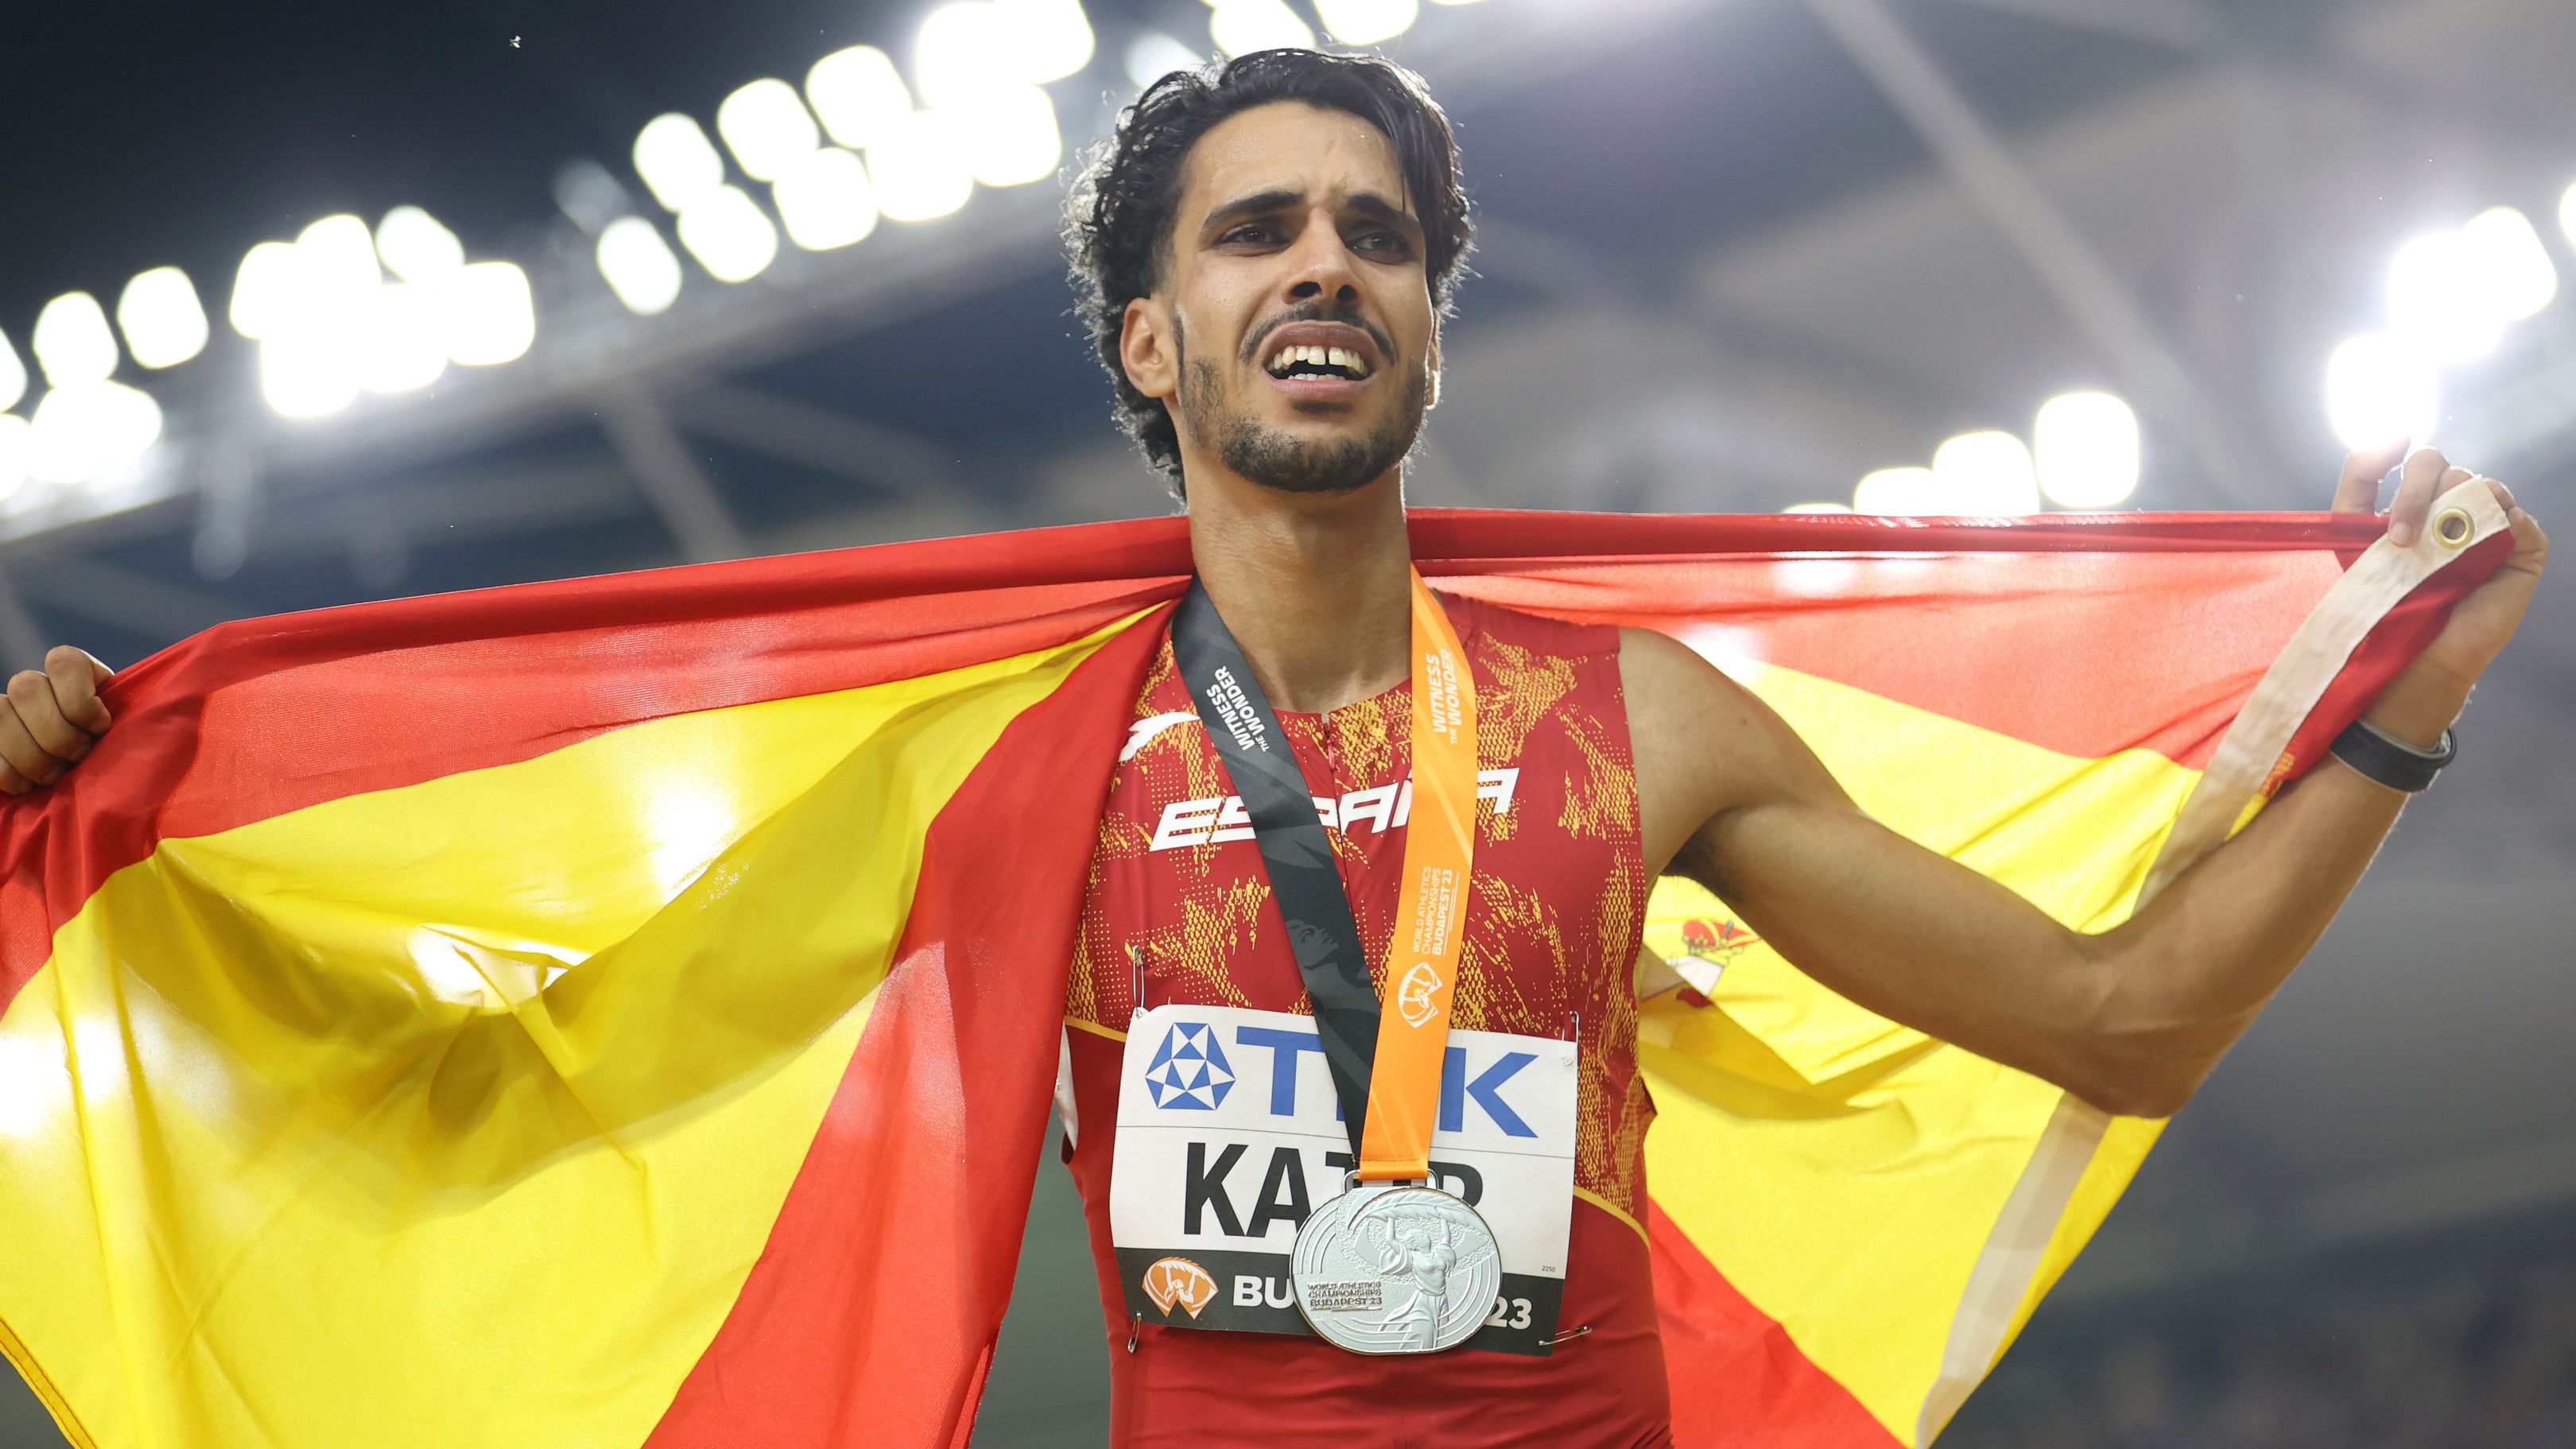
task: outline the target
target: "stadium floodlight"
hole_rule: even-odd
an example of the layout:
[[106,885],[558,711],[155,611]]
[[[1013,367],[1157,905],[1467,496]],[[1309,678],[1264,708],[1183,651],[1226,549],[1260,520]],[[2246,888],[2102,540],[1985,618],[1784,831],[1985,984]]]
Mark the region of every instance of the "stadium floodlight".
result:
[[1192,51],[1178,40],[1160,31],[1145,31],[1131,40],[1123,56],[1124,71],[1130,80],[1140,91],[1149,87],[1164,76],[1177,71],[1195,70],[1204,63],[1205,57]]
[[2332,431],[2347,448],[2358,451],[2382,448],[2406,439],[2419,447],[2428,441],[2440,418],[2439,374],[2411,340],[2385,333],[2369,333],[2346,340],[2331,353],[2326,368],[2326,409]]
[[2498,315],[2477,272],[2477,260],[2462,232],[2456,230],[2419,235],[2402,244],[2393,254],[2387,272],[2387,304],[2391,327],[2443,364],[2470,362],[2491,350],[2500,339],[2506,319]]
[[4,332],[0,332],[0,411],[13,407],[24,397],[28,379],[25,364]]
[[465,264],[465,252],[458,237],[421,207],[404,204],[388,211],[375,230],[376,251],[385,269],[408,283],[427,285],[439,282]]
[[450,360],[441,295],[455,283],[451,280],[434,283],[394,283],[376,289],[349,336],[359,384],[368,391],[383,395],[425,388],[442,376]]
[[2104,392],[2074,392],[2051,398],[2039,409],[2034,423],[2033,444],[2039,487],[2049,500],[2062,507],[2081,509],[2111,508],[2129,499],[2136,490],[2141,470],[2140,427],[2135,413],[2123,399]]
[[32,447],[30,436],[31,423],[15,414],[0,412],[0,501],[6,501],[18,493],[28,479]]
[[1899,467],[1874,470],[1860,479],[1854,491],[1853,511],[1864,514],[1895,515],[1918,515],[1939,512],[1934,503],[1935,487],[1932,470],[1921,467]]
[[2525,214],[2512,207],[2494,207],[2471,218],[2461,229],[2461,242],[2471,283],[2478,289],[2484,307],[2503,322],[2520,321],[2538,314],[2555,298],[2560,284],[2556,269],[2535,226]]
[[143,367],[157,369],[177,365],[198,356],[209,339],[209,323],[198,294],[184,271],[174,265],[149,269],[130,279],[119,298],[116,319],[130,355]]
[[776,181],[772,192],[786,233],[801,249],[821,251],[851,245],[872,233],[879,218],[866,171],[858,156],[832,146],[811,152]]
[[239,334],[254,340],[264,340],[283,331],[287,326],[296,287],[296,251],[293,245],[271,240],[255,244],[240,263],[228,309],[228,319]]
[[1258,50],[1277,48],[1313,48],[1317,37],[1283,0],[1206,0],[1211,7],[1210,28],[1211,40],[1230,57]]
[[356,301],[383,281],[372,231],[355,215],[335,214],[310,223],[297,237],[297,265],[305,302],[316,307]]
[[683,244],[711,275],[727,283],[741,282],[759,274],[774,260],[777,252],[776,228],[747,194],[727,183],[701,197],[679,216],[679,233]]
[[959,0],[937,7],[924,17],[915,39],[914,78],[924,102],[931,107],[954,107],[970,101],[982,90],[1016,81],[1009,42],[997,10],[986,0]]
[[31,337],[32,349],[48,385],[57,389],[108,380],[116,368],[120,352],[104,311],[94,297],[85,292],[71,292],[50,300],[39,314]]
[[1013,78],[1026,83],[1043,83],[1075,75],[1088,65],[1095,50],[1095,37],[1079,0],[989,0],[1010,43]]
[[1062,157],[1062,145],[1054,108],[1046,92],[1036,85],[1014,85],[985,92],[955,112],[968,163],[975,180],[992,187],[1009,187],[1037,181],[1053,175]]
[[2558,212],[2561,229],[2572,245],[2576,245],[2576,184],[2572,184],[2561,196]]
[[860,150],[874,144],[912,109],[912,97],[889,55],[875,47],[860,45],[837,51],[816,62],[807,75],[806,99],[830,136],[842,146]]
[[1957,435],[1937,447],[1931,464],[1938,510],[1951,514],[1989,516],[2023,516],[2042,511],[2032,451],[2019,437],[2002,431],[1981,431]]
[[40,481],[64,485],[84,483],[147,451],[161,436],[163,422],[160,408],[147,393],[110,381],[95,381],[55,387],[37,405],[28,437],[27,474]]
[[1418,0],[1316,0],[1316,8],[1325,27],[1336,41],[1348,45],[1370,45],[1389,39],[1404,32],[1414,24],[1419,14]]
[[886,138],[868,149],[867,162],[877,205],[884,216],[899,221],[924,221],[956,212],[970,198],[974,183],[961,126],[953,115],[938,111],[916,111],[907,116]]
[[358,383],[340,339],[323,332],[289,331],[261,340],[259,360],[260,385],[264,399],[281,416],[298,419],[320,418],[344,410],[357,396]]
[[601,231],[596,251],[598,269],[622,304],[637,315],[654,316],[670,308],[682,287],[682,270],[674,253],[652,223],[634,215],[615,220]]
[[781,79],[763,78],[742,85],[726,97],[717,111],[717,129],[745,173],[756,180],[773,181],[819,145],[820,137],[814,121],[795,88]]
[[494,366],[518,359],[532,346],[536,330],[532,293],[526,273],[513,262],[495,261],[467,265],[437,287],[434,300],[449,360],[463,366]]
[[661,205],[677,214],[724,184],[723,160],[696,121],[683,113],[666,113],[648,122],[639,132],[632,154],[636,171]]

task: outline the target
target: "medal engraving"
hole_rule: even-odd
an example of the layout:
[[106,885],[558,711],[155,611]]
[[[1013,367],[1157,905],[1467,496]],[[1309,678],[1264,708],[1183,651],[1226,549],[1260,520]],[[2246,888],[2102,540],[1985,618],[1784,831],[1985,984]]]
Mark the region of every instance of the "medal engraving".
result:
[[1427,1353],[1454,1347],[1474,1334],[1493,1305],[1503,1277],[1496,1242],[1480,1216],[1462,1200],[1430,1187],[1362,1184],[1322,1205],[1300,1229],[1292,1255],[1292,1284],[1300,1312],[1318,1335],[1344,1349],[1367,1354]]

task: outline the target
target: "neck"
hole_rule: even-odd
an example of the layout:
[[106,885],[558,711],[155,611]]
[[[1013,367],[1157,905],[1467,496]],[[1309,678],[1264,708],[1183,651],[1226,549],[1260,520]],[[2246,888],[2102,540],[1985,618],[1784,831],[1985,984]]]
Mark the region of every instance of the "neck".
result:
[[1392,473],[1354,493],[1330,497],[1281,494],[1230,478],[1205,491],[1192,481],[1189,518],[1194,564],[1204,585],[1275,709],[1322,713],[1385,690],[1407,678],[1411,655],[1409,581],[1411,561],[1398,476]]

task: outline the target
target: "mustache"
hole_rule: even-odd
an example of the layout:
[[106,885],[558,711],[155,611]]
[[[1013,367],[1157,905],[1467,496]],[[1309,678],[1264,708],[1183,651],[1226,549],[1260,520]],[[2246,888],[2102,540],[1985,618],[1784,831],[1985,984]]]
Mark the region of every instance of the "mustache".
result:
[[1399,358],[1398,349],[1384,330],[1355,309],[1321,302],[1310,302],[1295,306],[1267,320],[1250,334],[1242,349],[1241,360],[1248,364],[1256,360],[1266,339],[1280,327],[1303,322],[1328,322],[1351,326],[1368,336],[1391,367]]

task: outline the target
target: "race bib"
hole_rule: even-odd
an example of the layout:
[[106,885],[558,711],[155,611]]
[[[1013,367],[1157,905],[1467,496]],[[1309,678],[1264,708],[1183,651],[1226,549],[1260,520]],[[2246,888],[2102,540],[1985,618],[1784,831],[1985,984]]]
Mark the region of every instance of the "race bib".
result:
[[[1112,1237],[1130,1315],[1178,1327],[1312,1335],[1291,1295],[1289,1257],[1297,1230],[1313,1208],[1341,1193],[1354,1161],[1312,1017],[1235,1008],[1164,1005],[1134,1017],[1123,1050],[1110,1209]],[[1576,1113],[1576,1044],[1571,1040],[1452,1029],[1448,1034],[1430,1155],[1435,1184],[1475,1208],[1495,1235],[1504,1274],[1497,1302],[1467,1347],[1545,1355],[1556,1331],[1570,1234]]]

